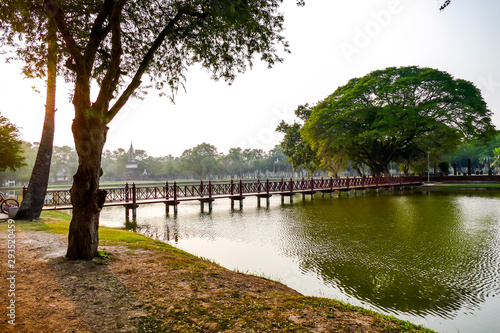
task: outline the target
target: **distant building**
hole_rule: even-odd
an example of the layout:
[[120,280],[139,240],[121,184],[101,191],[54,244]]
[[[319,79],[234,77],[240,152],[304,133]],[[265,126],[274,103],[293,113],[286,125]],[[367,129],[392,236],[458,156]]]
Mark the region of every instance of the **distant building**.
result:
[[126,164],[125,172],[124,176],[125,180],[135,180],[140,178],[140,173],[138,168],[138,164],[134,156],[134,149],[132,143],[131,143],[128,154],[128,160]]
[[65,184],[69,183],[69,174],[67,170],[63,168],[64,169],[59,169],[56,175],[56,183],[61,184]]

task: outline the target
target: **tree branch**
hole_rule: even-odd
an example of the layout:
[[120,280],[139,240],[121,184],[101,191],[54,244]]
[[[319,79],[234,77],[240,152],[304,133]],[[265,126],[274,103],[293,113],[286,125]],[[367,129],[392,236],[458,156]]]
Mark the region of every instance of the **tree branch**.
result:
[[87,76],[91,76],[91,70],[93,66],[99,45],[105,37],[110,31],[110,25],[104,28],[103,29],[103,25],[106,20],[111,14],[113,10],[115,1],[111,0],[106,0],[103,5],[92,26],[92,29],[89,37],[89,41],[86,48],[84,52],[84,56],[87,72]]
[[169,21],[169,22],[156,38],[155,40],[144,57],[137,71],[132,80],[125,90],[113,106],[107,113],[105,118],[105,122],[109,123],[126,103],[130,97],[134,92],[140,85],[142,76],[151,62],[153,58],[155,53],[159,48],[164,41],[166,37],[173,29],[175,25],[180,19],[184,13],[181,11],[179,11],[174,18]]
[[80,49],[69,30],[67,26],[63,12],[56,0],[44,0],[44,7],[47,13],[51,17],[53,17],[57,25],[58,29],[61,34],[70,53],[75,62],[75,66],[71,67],[78,73],[85,69],[85,63],[81,53]]
[[111,58],[110,64],[101,85],[100,92],[95,104],[105,105],[110,99],[111,95],[116,87],[120,73],[120,68],[121,56],[123,51],[122,49],[121,34],[120,19],[123,8],[127,0],[120,0],[113,8],[111,14],[109,26],[112,33],[111,37],[112,41]]

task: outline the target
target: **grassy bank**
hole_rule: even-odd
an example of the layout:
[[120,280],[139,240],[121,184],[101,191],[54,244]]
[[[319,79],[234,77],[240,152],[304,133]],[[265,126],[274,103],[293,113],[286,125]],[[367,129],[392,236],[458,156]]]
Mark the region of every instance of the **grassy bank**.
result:
[[[67,270],[56,274],[63,282],[53,290],[63,290],[67,284],[66,279],[83,290],[82,295],[102,290],[113,293],[116,285],[125,286],[115,295],[107,296],[115,302],[128,296],[138,300],[138,306],[144,313],[133,321],[135,329],[126,331],[149,332],[329,332],[333,331],[350,332],[433,332],[414,324],[330,299],[303,296],[282,284],[268,280],[227,270],[212,262],[201,259],[161,242],[130,231],[100,227],[100,257],[88,262],[71,262],[60,258],[56,261],[49,261],[48,269],[60,270],[64,266]],[[48,233],[61,240],[68,234],[69,216],[59,212],[44,212],[39,222],[16,222],[17,229],[29,236]],[[115,309],[99,297],[93,296],[92,300],[82,300],[97,308],[101,306],[107,312]],[[5,235],[7,228],[6,223],[0,223],[0,233]],[[99,280],[99,287],[95,287],[97,276],[110,278]],[[125,326],[111,323],[112,327],[108,331]],[[82,265],[87,265],[85,269],[74,273]],[[116,316],[120,316],[123,310],[118,308]],[[80,302],[82,296],[73,302]],[[101,317],[95,316],[94,322]]]
[[425,190],[432,190],[453,191],[472,191],[476,190],[483,191],[496,191],[500,190],[500,184],[488,183],[435,183],[431,184],[427,184],[420,187],[420,189]]

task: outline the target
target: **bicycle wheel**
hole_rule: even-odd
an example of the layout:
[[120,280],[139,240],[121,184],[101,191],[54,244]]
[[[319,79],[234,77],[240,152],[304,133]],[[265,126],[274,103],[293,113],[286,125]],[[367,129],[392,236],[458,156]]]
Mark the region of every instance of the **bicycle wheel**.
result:
[[19,204],[17,200],[9,198],[10,199],[5,199],[2,203],[0,207],[1,211],[5,214],[9,214],[9,208],[12,207],[19,207]]

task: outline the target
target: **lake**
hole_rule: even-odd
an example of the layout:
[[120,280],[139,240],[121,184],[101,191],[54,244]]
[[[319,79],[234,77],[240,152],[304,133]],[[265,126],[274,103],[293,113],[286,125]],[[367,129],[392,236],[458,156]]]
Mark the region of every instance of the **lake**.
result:
[[[166,216],[164,204],[142,205],[137,210],[137,231],[151,237],[159,239],[195,255],[212,260],[228,268],[277,280],[306,295],[333,298],[421,324],[440,332],[498,332],[498,315],[500,308],[500,192],[488,191],[463,192],[415,191],[395,191],[346,196],[331,198],[317,194],[312,201],[308,195],[304,201],[298,194],[291,205],[287,198],[283,205],[279,196],[272,197],[269,208],[262,199],[262,206],[258,207],[256,198],[245,198],[243,210],[231,210],[229,198],[214,201],[212,213],[202,213],[198,202],[183,203],[179,205],[179,214]],[[104,208],[101,217],[101,226],[126,227],[124,207]]]

